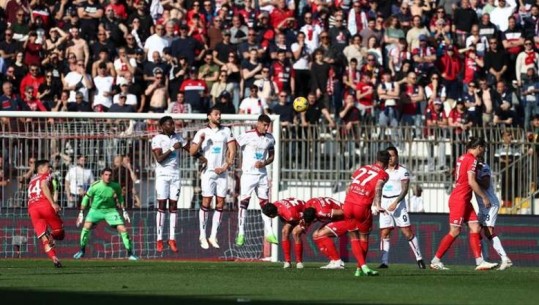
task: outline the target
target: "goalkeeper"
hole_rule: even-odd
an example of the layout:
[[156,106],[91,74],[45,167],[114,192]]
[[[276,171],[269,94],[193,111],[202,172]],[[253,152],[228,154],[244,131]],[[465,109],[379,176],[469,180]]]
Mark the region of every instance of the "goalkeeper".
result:
[[[122,195],[121,186],[116,182],[111,181],[112,173],[112,169],[106,168],[101,171],[101,180],[92,184],[82,200],[81,209],[76,224],[78,228],[82,224],[84,217],[84,210],[91,199],[91,206],[85,220],[80,239],[80,250],[73,257],[78,260],[85,255],[85,250],[90,236],[90,232],[100,221],[105,220],[111,227],[115,227],[120,235],[127,252],[129,260],[138,260],[138,257],[133,254],[131,240],[124,224],[124,219],[130,223],[130,218],[124,208],[124,199]],[[119,214],[117,208],[118,204],[123,209],[123,219]]]

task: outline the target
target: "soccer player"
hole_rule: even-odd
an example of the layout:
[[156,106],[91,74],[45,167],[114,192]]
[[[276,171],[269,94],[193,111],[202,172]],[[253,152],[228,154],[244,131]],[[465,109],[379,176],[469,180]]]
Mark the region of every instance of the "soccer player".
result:
[[[313,240],[316,244],[320,252],[327,257],[331,261],[326,265],[319,268],[323,269],[344,269],[344,263],[340,258],[339,254],[331,238],[332,237],[339,237],[345,234],[347,231],[343,225],[344,214],[342,208],[342,203],[330,197],[317,197],[311,199],[306,202],[303,214],[303,218],[306,224],[306,227],[315,221],[319,221],[323,223],[318,229],[313,232]],[[304,231],[308,229],[305,227]]]
[[494,231],[494,227],[496,222],[500,206],[500,202],[491,183],[491,170],[489,165],[483,161],[483,158],[478,158],[478,173],[477,178],[479,184],[489,198],[491,205],[487,208],[483,202],[482,198],[476,194],[476,197],[479,209],[479,213],[478,217],[483,230],[484,234],[491,243],[493,247],[500,256],[501,258],[501,262],[499,270],[504,270],[513,265],[512,261],[510,260],[505,251],[499,238]]
[[[159,124],[162,130],[160,134],[156,135],[152,140],[151,145],[153,155],[156,161],[155,176],[156,195],[158,203],[158,209],[156,217],[157,235],[156,249],[159,253],[163,251],[163,229],[165,221],[165,214],[168,199],[169,219],[169,236],[168,245],[173,252],[178,252],[175,236],[175,231],[177,215],[177,203],[180,193],[179,149],[189,150],[188,142],[180,135],[175,133],[175,125],[171,116],[164,116],[159,120]],[[199,157],[202,162],[206,161],[199,153],[194,157]]]
[[348,229],[350,238],[352,251],[357,261],[357,269],[354,276],[377,276],[378,272],[370,269],[366,264],[366,258],[368,250],[368,240],[370,232],[372,228],[372,221],[373,213],[386,212],[381,206],[382,188],[390,176],[385,172],[391,155],[385,150],[377,152],[376,162],[374,164],[361,167],[352,174],[352,181],[347,192],[343,208],[345,218],[344,222],[345,228],[338,228],[341,230]]
[[[206,165],[201,174],[202,203],[199,213],[199,223],[200,233],[199,238],[200,244],[203,249],[208,249],[210,244],[215,248],[219,248],[217,237],[218,228],[220,224],[227,191],[227,182],[228,168],[233,164],[236,153],[236,145],[230,128],[221,126],[221,111],[217,108],[213,107],[207,112],[208,126],[198,131],[193,138],[190,150],[192,156],[198,155],[200,149],[207,161]],[[216,196],[216,205],[213,215],[211,232],[208,240],[206,236],[206,226],[208,219],[211,202],[214,196]]]
[[450,227],[449,231],[441,241],[435,255],[430,264],[430,269],[444,270],[448,270],[441,261],[441,259],[461,232],[461,227],[463,223],[467,223],[470,230],[469,235],[469,244],[476,261],[476,270],[490,270],[498,265],[484,260],[481,254],[481,249],[480,234],[481,228],[478,222],[477,215],[471,203],[472,191],[479,197],[481,197],[483,205],[488,208],[491,204],[488,196],[481,188],[476,179],[478,169],[477,166],[477,157],[483,155],[486,143],[483,138],[472,137],[466,145],[467,152],[457,160],[455,174],[456,185],[449,198],[449,221]]
[[32,177],[29,183],[28,192],[28,211],[35,232],[39,240],[41,240],[44,251],[53,262],[55,267],[61,268],[62,264],[56,255],[55,248],[55,240],[63,240],[65,235],[62,220],[58,214],[60,207],[55,200],[56,197],[53,193],[53,178],[51,174],[48,160],[40,160],[36,162],[35,167],[38,173]]
[[[248,207],[252,192],[255,191],[260,201],[261,208],[268,202],[269,196],[269,186],[266,166],[272,163],[274,159],[274,150],[275,140],[272,134],[268,133],[271,120],[267,114],[259,115],[255,128],[249,131],[243,133],[237,138],[237,142],[242,151],[242,175],[240,181],[240,207],[238,211],[238,235],[236,239],[236,245],[240,246],[244,245],[245,239],[245,232],[244,228]],[[273,234],[271,219],[263,214],[261,214],[264,224],[265,240],[276,245],[278,242],[277,237]]]
[[[84,219],[84,225],[81,232],[80,241],[80,250],[74,254],[73,258],[78,259],[84,257],[86,248],[90,235],[91,230],[101,221],[105,220],[111,227],[116,228],[127,251],[129,261],[139,259],[133,254],[131,240],[124,224],[124,219],[130,224],[130,219],[128,214],[125,210],[125,204],[120,184],[116,182],[112,181],[112,168],[106,168],[101,171],[101,180],[93,183],[83,198],[80,211],[76,222],[77,228],[81,225]],[[84,218],[84,210],[91,199],[91,207],[85,219]],[[123,212],[122,219],[116,207],[120,206]]]
[[283,268],[291,268],[291,249],[289,236],[291,232],[294,241],[294,245],[296,261],[296,269],[304,269],[303,260],[303,245],[301,237],[303,230],[304,222],[302,221],[303,213],[305,206],[305,201],[294,198],[288,198],[271,203],[266,203],[262,208],[263,214],[270,218],[273,218],[277,216],[284,222],[282,229],[281,240],[281,246],[283,250],[284,258],[285,262]]
[[417,238],[411,228],[409,215],[406,206],[405,198],[408,192],[409,187],[410,177],[408,170],[399,163],[397,149],[392,146],[386,149],[390,156],[388,167],[386,171],[390,177],[384,186],[382,193],[381,206],[388,213],[381,213],[379,216],[380,236],[381,264],[378,268],[388,268],[389,263],[390,235],[395,226],[399,227],[402,233],[407,239],[411,249],[415,256],[419,269],[425,269],[425,265],[419,247]]

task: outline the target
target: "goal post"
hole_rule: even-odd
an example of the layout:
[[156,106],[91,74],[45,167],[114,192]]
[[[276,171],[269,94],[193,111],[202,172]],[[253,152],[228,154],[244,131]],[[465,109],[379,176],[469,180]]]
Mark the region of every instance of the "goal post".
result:
[[[145,247],[149,249],[136,249],[148,253],[147,258],[156,257],[150,241],[155,237],[154,231],[139,227],[143,224],[153,223],[151,215],[156,204],[153,171],[155,162],[152,156],[149,141],[159,130],[157,122],[162,116],[169,115],[176,121],[177,132],[187,139],[191,139],[198,130],[206,126],[207,114],[128,113],[62,112],[30,112],[2,111],[1,115],[0,130],[0,148],[11,177],[18,177],[28,172],[30,168],[27,162],[30,158],[47,159],[57,155],[61,159],[69,159],[70,165],[75,164],[77,157],[83,155],[88,156],[88,165],[97,180],[99,176],[99,171],[106,166],[112,167],[116,155],[129,155],[134,167],[138,168],[139,181],[135,181],[134,189],[138,187],[138,200],[142,208],[132,210],[136,217],[146,209],[146,216],[148,220],[132,224],[133,241],[141,240],[137,247]],[[193,159],[183,155],[181,161],[182,197],[178,203],[181,208],[194,208],[193,202],[188,197],[194,198],[197,191],[197,164]],[[278,200],[279,192],[281,133],[279,115],[269,115],[272,121],[271,132],[275,139],[275,159],[268,169],[270,184],[270,202]],[[22,208],[26,205],[24,181],[2,194],[0,209],[0,216],[11,208]],[[231,127],[234,137],[251,128],[258,119],[257,115],[237,115],[223,114],[221,118],[222,125]],[[224,249],[217,258],[236,259],[250,259],[263,258],[264,237],[262,229],[262,235],[255,237],[261,239],[251,251],[260,251],[260,253],[244,253],[229,242],[231,249]],[[249,221],[262,223],[257,196],[252,196],[252,201],[249,206],[249,210],[258,210],[256,218],[249,216]],[[219,230],[235,230],[225,234],[231,238],[236,236],[236,226],[230,223],[229,227],[222,225]],[[279,246],[271,245],[271,261],[278,261]],[[278,220],[276,217],[273,221],[274,234],[279,237]],[[193,234],[179,238],[195,238],[194,244],[198,246],[198,239]],[[186,217],[197,217],[196,213],[185,212]],[[64,185],[64,175],[60,177],[60,185]],[[26,217],[26,213],[21,209],[20,217]],[[178,222],[177,227],[181,227],[182,223]]]

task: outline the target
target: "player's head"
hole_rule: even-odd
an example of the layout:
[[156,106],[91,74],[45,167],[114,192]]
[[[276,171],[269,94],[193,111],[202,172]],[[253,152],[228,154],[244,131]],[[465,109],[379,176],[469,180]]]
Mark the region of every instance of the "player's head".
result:
[[484,139],[479,137],[471,137],[466,145],[468,152],[472,153],[475,157],[480,156],[484,153],[486,145],[486,143]]
[[49,166],[49,160],[38,160],[35,164],[35,166],[36,172],[42,174],[42,173],[46,173],[50,171]]
[[258,119],[256,127],[257,132],[261,134],[265,134],[267,131],[271,123],[271,119],[268,115],[264,114],[263,114],[259,116]]
[[171,134],[174,132],[175,128],[174,122],[171,116],[164,116],[159,120],[159,124],[165,134]]
[[220,125],[221,119],[221,110],[218,108],[214,106],[209,109],[207,113],[208,122],[213,125]]
[[390,156],[389,152],[386,150],[380,150],[382,151],[378,151],[376,160],[383,168],[387,168],[388,164],[389,164]]
[[316,218],[316,209],[312,207],[308,207],[310,208],[306,208],[303,213],[303,217],[304,221],[308,224],[312,223]]
[[276,206],[272,203],[266,203],[262,208],[262,212],[267,216],[271,218],[273,218],[277,216],[278,215],[278,211]]
[[106,183],[110,183],[112,178],[112,169],[107,167],[108,168],[104,168],[101,172],[101,177],[102,181]]
[[390,157],[388,165],[392,167],[396,166],[398,163],[398,152],[397,148],[393,146],[390,146],[385,150],[389,153]]

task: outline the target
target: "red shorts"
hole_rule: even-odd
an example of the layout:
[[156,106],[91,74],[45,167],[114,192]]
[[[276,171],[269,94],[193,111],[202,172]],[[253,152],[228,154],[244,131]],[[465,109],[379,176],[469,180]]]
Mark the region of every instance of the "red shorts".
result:
[[58,214],[54,210],[48,201],[45,203],[33,203],[28,209],[29,215],[31,219],[35,232],[38,238],[42,236],[47,231],[47,227],[51,227],[51,231],[55,231],[63,229],[63,222]]
[[449,221],[450,225],[461,226],[462,223],[473,222],[477,222],[478,218],[476,213],[470,201],[455,200],[451,200],[450,197],[449,204]]
[[345,204],[343,208],[345,220],[354,219],[356,228],[361,233],[367,234],[371,231],[373,219],[372,217],[372,213],[370,205]]
[[357,230],[356,220],[352,219],[344,219],[346,220],[342,220],[328,223],[328,224],[324,225],[334,233],[336,237],[339,237],[343,235],[348,232]]

